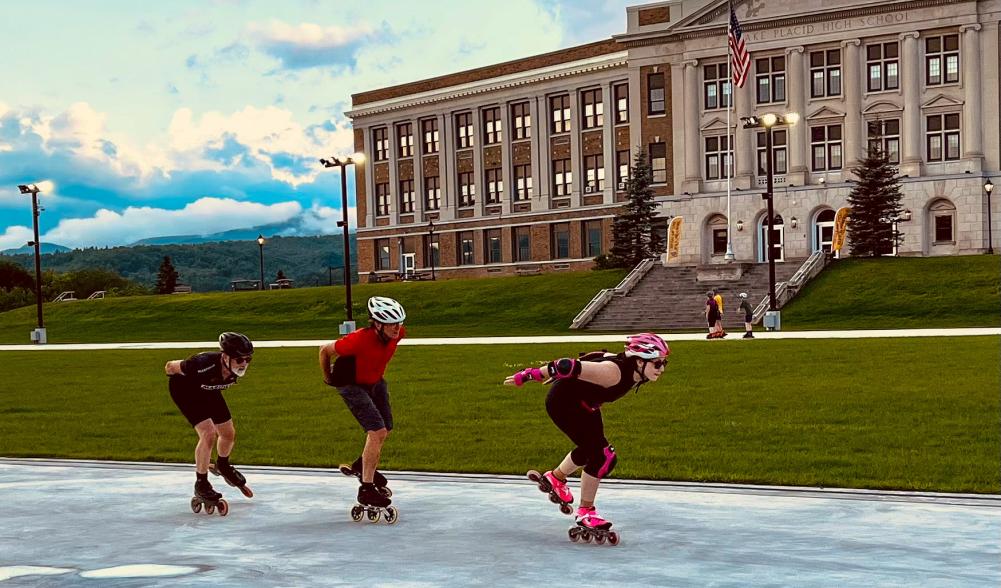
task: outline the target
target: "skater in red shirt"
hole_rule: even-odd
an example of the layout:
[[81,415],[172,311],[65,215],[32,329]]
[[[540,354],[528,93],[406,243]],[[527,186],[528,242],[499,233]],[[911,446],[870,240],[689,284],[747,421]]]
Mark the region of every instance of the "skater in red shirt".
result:
[[389,362],[392,358],[399,342],[406,333],[403,323],[406,317],[403,307],[393,299],[375,296],[369,299],[367,304],[370,317],[370,324],[320,348],[319,361],[325,383],[336,387],[347,406],[367,434],[362,456],[352,465],[350,473],[360,476],[361,484],[358,493],[359,505],[386,508],[391,503],[386,479],[377,470],[382,448],[393,424],[387,384],[383,376]]
[[594,503],[600,480],[609,475],[616,465],[616,452],[604,435],[600,408],[602,404],[615,401],[647,382],[656,381],[664,371],[670,351],[666,342],[656,334],[643,333],[627,337],[624,353],[616,354],[597,352],[584,355],[579,359],[561,358],[539,368],[526,368],[506,378],[504,384],[520,386],[529,381],[553,382],[546,400],[547,412],[553,421],[576,445],[557,467],[540,475],[533,471],[529,476],[560,505],[563,512],[569,514],[573,496],[566,484],[567,478],[581,468],[581,499],[576,514],[577,527],[570,530],[570,538],[575,541],[582,538],[587,541],[594,535],[601,543],[607,538],[614,545],[619,537],[609,530],[613,524],[598,515]]

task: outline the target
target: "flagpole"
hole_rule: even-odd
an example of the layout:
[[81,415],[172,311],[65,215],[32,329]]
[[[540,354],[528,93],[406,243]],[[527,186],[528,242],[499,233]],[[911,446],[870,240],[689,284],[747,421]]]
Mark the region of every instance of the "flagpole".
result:
[[[731,178],[734,165],[735,147],[733,142],[734,138],[731,132],[731,111],[734,101],[732,69],[732,61],[730,45],[731,21],[728,13],[727,20],[727,84],[729,91],[727,110],[727,119],[726,124],[728,140],[728,152],[726,163],[727,185],[727,245],[724,259],[728,262],[732,262],[736,259],[732,247],[731,232],[732,219],[731,208]],[[732,12],[732,0],[727,3],[729,8]]]

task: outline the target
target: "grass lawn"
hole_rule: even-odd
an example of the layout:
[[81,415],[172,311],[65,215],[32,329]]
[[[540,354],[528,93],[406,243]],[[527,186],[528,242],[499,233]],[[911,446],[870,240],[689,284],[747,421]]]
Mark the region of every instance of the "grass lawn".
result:
[[[620,454],[616,477],[630,478],[996,493],[1001,491],[999,339],[995,337],[760,341],[723,343],[675,342],[666,378],[603,408],[607,435]],[[388,373],[397,427],[384,452],[384,468],[433,471],[513,473],[554,466],[572,446],[544,414],[545,388],[537,384],[520,389],[499,385],[515,368],[586,350],[574,345],[521,345],[401,347]],[[0,455],[191,462],[195,435],[169,399],[162,363],[188,355],[180,350],[156,351],[4,352],[0,371]],[[239,431],[234,463],[328,466],[351,460],[360,452],[363,436],[335,391],[318,381],[315,349],[260,349],[245,381],[226,392]]]
[[782,310],[782,325],[784,329],[805,330],[962,327],[1001,327],[1001,256],[976,255],[954,257],[855,259],[839,260],[827,269]]

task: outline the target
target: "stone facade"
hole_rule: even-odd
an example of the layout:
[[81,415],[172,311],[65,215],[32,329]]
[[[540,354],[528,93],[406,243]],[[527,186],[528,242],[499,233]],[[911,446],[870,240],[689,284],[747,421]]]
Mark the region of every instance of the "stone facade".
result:
[[[1001,168],[998,44],[1001,0],[940,0],[833,2],[829,0],[734,0],[752,62],[746,83],[734,92],[734,108],[728,113],[722,98],[727,85],[726,0],[671,0],[627,8],[627,31],[611,39],[531,58],[354,95],[355,143],[370,159],[358,168],[359,272],[398,273],[411,253],[416,271],[426,271],[429,259],[428,221],[434,219],[439,278],[589,266],[592,253],[609,251],[611,221],[624,197],[618,186],[621,153],[656,155],[658,177],[654,186],[662,218],[684,217],[679,263],[726,263],[721,246],[730,237],[736,261],[759,262],[765,260],[765,179],[760,129],[743,129],[739,116],[798,113],[799,123],[774,129],[776,238],[782,260],[802,259],[817,249],[829,249],[833,213],[846,205],[853,181],[851,170],[866,154],[870,129],[881,128],[883,145],[898,159],[906,212],[894,225],[903,238],[898,255],[948,255],[983,252],[988,246],[988,223],[997,241],[1001,216],[997,205],[988,213],[984,182]],[[398,179],[413,173],[415,212],[400,214]],[[399,156],[397,129],[402,122],[413,127],[413,156]],[[389,214],[378,215],[374,200],[375,182],[390,184]],[[474,202],[459,206],[460,172],[473,175]],[[427,153],[421,123],[432,119],[438,127],[437,151]],[[374,133],[386,128],[386,161],[373,159]],[[499,200],[488,202],[487,169],[498,169]],[[584,185],[599,154],[604,185]],[[424,183],[438,180],[441,201],[426,199]],[[389,267],[379,267],[378,242],[390,245]],[[532,189],[518,193],[518,176],[527,170]],[[588,228],[601,230],[600,247],[588,246]],[[530,246],[519,248],[518,227],[528,227]],[[489,115],[499,107],[501,138],[490,134],[497,124]],[[554,108],[562,121],[564,107],[569,131],[553,122]],[[617,111],[621,88],[627,89],[624,114]],[[532,121],[514,137],[516,118]],[[733,160],[728,195],[725,156]],[[571,181],[557,174],[562,171],[568,158]],[[596,95],[603,111],[599,121],[593,106]],[[472,137],[473,145],[458,145],[461,137]]]

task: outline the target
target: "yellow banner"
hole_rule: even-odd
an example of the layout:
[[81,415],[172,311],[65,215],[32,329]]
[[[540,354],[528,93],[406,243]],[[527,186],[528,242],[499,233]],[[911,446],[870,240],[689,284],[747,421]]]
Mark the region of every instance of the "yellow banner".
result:
[[683,221],[683,217],[677,216],[670,221],[668,232],[668,238],[667,259],[677,258],[679,255],[681,234],[681,230]]
[[851,209],[847,207],[841,207],[836,214],[832,250],[835,252],[840,251],[844,244],[846,235],[848,217]]

